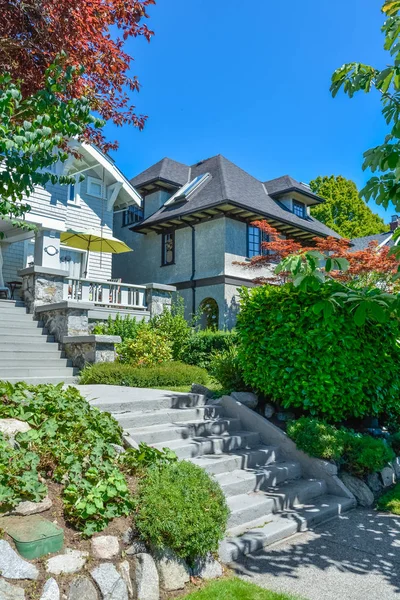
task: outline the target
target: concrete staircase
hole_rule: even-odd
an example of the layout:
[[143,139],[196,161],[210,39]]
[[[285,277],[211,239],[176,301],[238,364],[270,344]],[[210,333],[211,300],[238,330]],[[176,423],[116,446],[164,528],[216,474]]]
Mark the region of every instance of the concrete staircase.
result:
[[167,447],[175,451],[179,458],[188,460],[201,467],[216,478],[225,493],[230,510],[227,537],[220,546],[220,557],[225,562],[230,562],[240,556],[260,549],[335,516],[352,507],[354,503],[351,499],[328,495],[324,481],[303,479],[300,464],[282,460],[279,448],[261,444],[258,431],[244,431],[239,419],[225,417],[220,406],[205,405],[204,397],[195,395],[178,395],[161,391],[159,397],[141,397],[132,393],[117,396],[111,394],[90,403],[101,409],[112,413],[124,429],[128,444],[143,442],[160,449]]
[[72,367],[70,362],[65,358],[53,336],[48,335],[41,322],[34,321],[32,315],[27,313],[24,304],[18,301],[0,300],[0,380],[6,380],[10,382],[24,381],[31,384],[46,383],[75,383],[77,370]]

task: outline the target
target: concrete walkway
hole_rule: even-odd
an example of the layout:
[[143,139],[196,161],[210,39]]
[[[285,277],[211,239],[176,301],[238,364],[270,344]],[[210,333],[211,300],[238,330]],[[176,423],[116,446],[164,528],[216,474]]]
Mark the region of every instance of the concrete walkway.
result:
[[274,545],[263,551],[246,557],[232,566],[237,575],[270,590],[295,594],[308,600],[400,600],[400,517],[379,513],[371,509],[357,509],[324,524],[311,531]]
[[74,385],[88,401],[99,400],[100,402],[104,402],[122,400],[138,400],[149,401],[162,398],[168,398],[188,395],[180,392],[174,392],[166,390],[143,388],[139,388],[123,386],[105,385]]

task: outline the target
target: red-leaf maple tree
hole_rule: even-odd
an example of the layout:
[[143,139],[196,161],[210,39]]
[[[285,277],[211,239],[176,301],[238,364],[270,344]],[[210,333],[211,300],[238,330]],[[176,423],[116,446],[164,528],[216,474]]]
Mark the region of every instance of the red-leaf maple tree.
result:
[[[345,258],[349,264],[349,268],[346,272],[338,271],[331,271],[330,276],[343,282],[353,282],[358,283],[362,286],[377,286],[388,291],[394,290],[392,289],[400,283],[393,283],[392,276],[397,273],[399,263],[395,256],[389,254],[390,247],[386,245],[379,249],[378,243],[373,241],[363,250],[353,251],[350,240],[344,238],[338,239],[331,237],[323,238],[317,237],[313,238],[311,247],[304,245],[299,242],[289,238],[283,239],[279,231],[265,221],[257,221],[251,224],[257,227],[268,236],[268,241],[260,243],[265,254],[253,257],[248,263],[240,263],[248,268],[256,269],[275,265],[285,258],[293,254],[316,250],[324,254],[328,254],[333,258]],[[276,275],[271,272],[271,276],[258,277],[254,280],[258,283],[284,283],[287,279],[287,274],[283,273]]]
[[[43,85],[45,71],[60,55],[66,66],[83,66],[84,73],[76,77],[68,90],[72,97],[87,97],[93,110],[106,120],[110,120],[117,125],[130,124],[143,128],[147,116],[137,115],[129,97],[129,91],[139,91],[139,83],[137,77],[129,75],[129,71],[133,59],[123,48],[128,37],[144,36],[149,42],[153,33],[142,20],[148,18],[146,10],[149,5],[155,4],[155,0],[0,0],[0,71],[10,73],[13,79],[22,81],[22,95],[27,96],[38,91]],[[106,143],[102,133],[88,127],[86,138],[106,150],[117,147],[116,143]]]

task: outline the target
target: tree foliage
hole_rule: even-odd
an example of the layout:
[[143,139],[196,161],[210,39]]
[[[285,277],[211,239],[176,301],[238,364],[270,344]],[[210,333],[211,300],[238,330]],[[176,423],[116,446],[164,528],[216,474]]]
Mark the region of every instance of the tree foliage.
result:
[[335,97],[341,88],[351,99],[357,91],[363,91],[368,93],[373,89],[381,93],[382,113],[390,130],[382,144],[368,150],[364,154],[363,170],[369,169],[375,174],[367,183],[360,193],[367,201],[372,198],[379,204],[387,208],[392,201],[398,211],[400,209],[400,61],[400,0],[386,0],[381,10],[387,17],[382,29],[385,37],[384,48],[390,55],[386,65],[380,68],[357,62],[347,63],[335,71],[332,77],[331,93]]
[[[146,10],[149,5],[155,4],[155,0],[26,0],[0,0],[1,27],[0,40],[0,72],[10,72],[13,81],[23,80],[22,93],[24,99],[35,94],[45,85],[47,69],[57,56],[64,55],[64,67],[83,67],[83,71],[76,70],[67,92],[68,98],[86,97],[91,107],[104,119],[113,121],[116,125],[129,124],[142,128],[147,117],[137,115],[127,92],[139,90],[138,78],[129,74],[133,58],[124,50],[127,38],[142,36],[149,41],[153,33],[141,20],[148,17]],[[117,144],[105,144],[103,134],[89,126],[86,132],[88,139],[106,149]]]
[[71,67],[65,71],[57,63],[46,70],[42,89],[29,96],[23,97],[20,85],[13,82],[9,74],[0,74],[0,159],[2,166],[0,173],[0,219],[9,220],[16,226],[25,226],[23,222],[14,220],[23,218],[30,207],[24,200],[31,195],[37,185],[45,186],[47,182],[67,184],[74,181],[71,177],[55,174],[49,169],[58,161],[64,162],[72,150],[68,146],[68,139],[80,137],[88,125],[95,127],[102,126],[102,121],[90,115],[90,104],[86,98],[63,98],[64,92],[75,75],[76,69]]
[[350,239],[386,232],[388,228],[380,217],[372,212],[360,196],[355,183],[341,176],[322,176],[310,182],[310,186],[313,192],[325,199],[324,203],[311,207],[311,214],[320,221],[344,237]]

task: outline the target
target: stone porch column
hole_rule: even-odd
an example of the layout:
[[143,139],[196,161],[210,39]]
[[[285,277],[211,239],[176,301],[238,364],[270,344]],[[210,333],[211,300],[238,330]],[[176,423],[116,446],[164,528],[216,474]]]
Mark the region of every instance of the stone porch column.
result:
[[176,291],[176,287],[170,285],[151,283],[146,285],[146,304],[151,317],[162,314],[165,309],[171,310],[173,295]]

